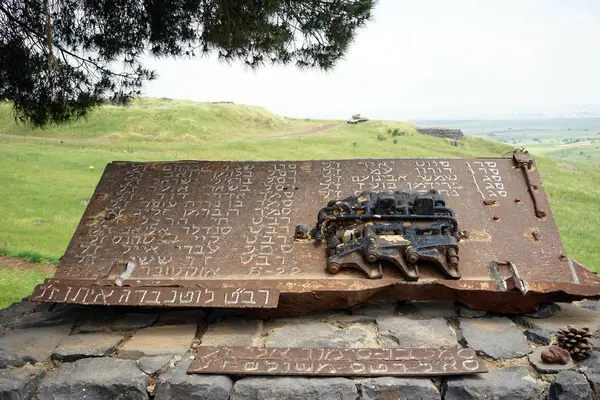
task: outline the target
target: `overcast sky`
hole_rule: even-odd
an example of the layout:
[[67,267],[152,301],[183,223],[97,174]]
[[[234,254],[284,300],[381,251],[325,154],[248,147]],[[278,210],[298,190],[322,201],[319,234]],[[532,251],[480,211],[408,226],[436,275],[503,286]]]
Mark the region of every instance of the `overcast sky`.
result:
[[218,62],[215,57],[192,60],[149,60],[146,65],[158,71],[159,78],[146,86],[144,95],[201,101],[229,101],[262,106],[285,117],[346,118],[358,112],[376,119],[424,119],[493,117],[522,112],[565,111],[600,104],[600,0],[514,0],[492,1],[470,0],[380,0],[374,11],[374,18],[358,35],[345,58],[330,72],[300,71],[293,67],[265,67],[255,73],[240,65],[229,65]]

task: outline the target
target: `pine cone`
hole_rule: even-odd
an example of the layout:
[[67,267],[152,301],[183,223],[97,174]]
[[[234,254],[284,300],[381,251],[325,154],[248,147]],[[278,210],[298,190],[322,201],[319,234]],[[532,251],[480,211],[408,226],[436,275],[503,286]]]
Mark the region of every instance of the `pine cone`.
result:
[[583,360],[589,356],[592,350],[592,346],[589,342],[589,340],[592,336],[589,332],[589,328],[578,329],[572,326],[567,326],[567,328],[558,330],[557,334],[558,346],[569,351],[572,358],[577,361]]

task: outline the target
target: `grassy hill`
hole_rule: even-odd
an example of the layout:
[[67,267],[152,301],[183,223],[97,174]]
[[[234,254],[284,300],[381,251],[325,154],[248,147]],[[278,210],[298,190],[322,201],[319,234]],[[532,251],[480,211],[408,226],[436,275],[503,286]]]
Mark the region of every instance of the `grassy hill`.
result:
[[[343,121],[326,121],[284,118],[257,107],[228,104],[213,104],[141,98],[128,108],[106,106],[92,113],[87,120],[34,132],[25,126],[15,125],[9,104],[0,104],[0,253],[10,256],[24,256],[36,261],[44,260],[56,262],[64,251],[106,164],[114,160],[136,160],[140,161],[194,159],[217,160],[257,160],[380,157],[458,157],[505,156],[511,152],[512,146],[475,137],[464,137],[457,147],[452,147],[447,140],[420,135],[412,124],[389,121],[373,121],[351,126]],[[582,263],[600,270],[600,236],[597,229],[600,222],[600,168],[584,163],[561,164],[551,157],[539,157],[537,161],[566,247],[570,255]],[[404,135],[394,134],[395,129]]]

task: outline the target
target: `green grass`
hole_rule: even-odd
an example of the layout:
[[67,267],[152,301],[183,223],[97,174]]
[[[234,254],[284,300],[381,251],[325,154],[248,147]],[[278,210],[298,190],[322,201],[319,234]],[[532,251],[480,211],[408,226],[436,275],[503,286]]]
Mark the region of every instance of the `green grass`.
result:
[[[64,251],[106,164],[114,160],[138,161],[192,159],[219,160],[267,160],[290,159],[418,157],[497,157],[509,155],[513,146],[474,137],[465,137],[457,147],[452,147],[447,140],[421,135],[412,124],[389,121],[372,121],[351,126],[343,121],[321,121],[283,118],[257,107],[223,104],[210,104],[152,99],[142,99],[129,108],[104,107],[92,113],[88,120],[35,132],[14,124],[9,106],[0,104],[0,133],[19,136],[0,136],[0,252],[9,255],[31,255],[43,260],[57,261]],[[569,160],[574,168],[567,168],[551,157],[537,157],[538,163],[566,249],[571,256],[588,266],[600,270],[600,238],[597,228],[600,222],[600,167]],[[280,135],[302,132],[324,124],[335,124],[329,130],[302,137],[273,138]],[[400,136],[392,134],[397,130],[406,134]]]
[[48,277],[48,273],[44,271],[40,268],[39,270],[7,267],[1,264],[0,265],[0,310],[21,299],[30,295],[36,285]]

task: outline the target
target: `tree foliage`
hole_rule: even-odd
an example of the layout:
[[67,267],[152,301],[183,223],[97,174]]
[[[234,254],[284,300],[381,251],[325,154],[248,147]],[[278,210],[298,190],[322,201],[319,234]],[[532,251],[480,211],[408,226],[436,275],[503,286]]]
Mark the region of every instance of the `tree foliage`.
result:
[[16,117],[37,127],[53,123],[61,123],[83,116],[92,108],[108,101],[123,105],[140,93],[144,82],[155,78],[155,73],[145,68],[140,60],[146,55],[161,57],[191,57],[215,52],[222,61],[240,61],[253,68],[266,64],[294,64],[300,68],[311,67],[330,69],[343,56],[359,28],[369,19],[375,0],[0,0],[0,100],[13,102]]

